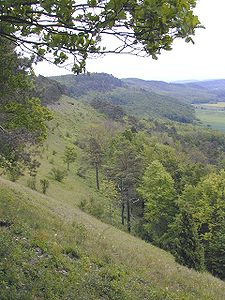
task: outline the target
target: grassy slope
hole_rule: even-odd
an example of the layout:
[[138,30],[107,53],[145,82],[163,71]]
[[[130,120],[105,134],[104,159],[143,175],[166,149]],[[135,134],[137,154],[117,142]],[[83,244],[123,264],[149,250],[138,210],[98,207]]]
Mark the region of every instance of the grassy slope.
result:
[[18,299],[30,299],[35,296],[39,299],[61,299],[62,295],[64,299],[202,299],[223,299],[225,291],[225,284],[208,274],[200,274],[192,270],[177,265],[171,255],[111,226],[107,225],[77,209],[66,197],[62,200],[45,196],[21,186],[0,179],[0,218],[14,223],[11,227],[7,228],[0,227],[1,239],[5,237],[3,241],[8,247],[6,252],[2,251],[1,256],[6,258],[2,260],[0,276],[2,287],[2,299],[9,299],[6,294],[19,295]]
[[[3,258],[0,263],[0,273],[1,299],[124,299],[220,299],[224,299],[225,289],[225,284],[208,274],[201,274],[178,265],[171,255],[113,227],[105,224],[76,208],[80,201],[94,197],[100,202],[104,200],[100,194],[95,191],[92,173],[83,179],[76,175],[79,159],[72,167],[66,179],[61,183],[54,181],[49,174],[50,169],[54,166],[63,168],[62,157],[65,144],[70,143],[82,134],[82,128],[93,122],[105,119],[89,107],[76,102],[68,98],[65,98],[51,108],[56,112],[56,116],[50,125],[50,134],[42,160],[42,165],[38,174],[38,179],[46,177],[50,180],[50,187],[46,196],[18,184],[14,184],[4,180],[0,179],[0,220],[5,220],[13,223],[12,227],[0,227],[0,257]],[[25,185],[27,180],[24,176],[19,182]],[[53,149],[57,154],[52,154]]]
[[[78,160],[70,166],[70,170],[64,180],[60,183],[54,180],[51,175],[50,172],[53,167],[61,169],[61,170],[66,169],[66,165],[63,162],[63,154],[66,145],[71,145],[82,135],[85,130],[91,123],[96,123],[105,119],[93,109],[68,97],[64,97],[57,103],[48,107],[54,112],[54,119],[49,124],[49,132],[48,139],[44,147],[41,162],[41,166],[38,171],[37,178],[37,187],[40,192],[39,178],[47,178],[50,182],[50,186],[47,194],[62,199],[66,196],[69,201],[77,204],[97,194],[93,187],[94,183],[92,172],[88,172],[85,180],[78,176],[76,173],[78,169],[82,164],[80,160],[82,154],[79,148],[77,148],[78,152]],[[20,182],[26,185],[27,177],[22,177]]]

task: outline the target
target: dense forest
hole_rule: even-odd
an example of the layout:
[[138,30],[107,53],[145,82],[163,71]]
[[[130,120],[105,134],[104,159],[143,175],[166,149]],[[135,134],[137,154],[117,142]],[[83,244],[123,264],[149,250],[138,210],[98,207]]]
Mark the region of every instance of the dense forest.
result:
[[[125,26],[128,33],[121,51],[132,44],[132,51],[139,51],[138,43],[142,43],[148,54],[155,58],[162,49],[169,51],[174,37],[182,37],[190,41],[195,29],[200,25],[197,17],[193,15],[194,1],[187,1],[186,5],[163,6],[154,10],[147,0],[142,3],[118,1],[118,8],[113,1],[89,1],[81,6],[73,1],[65,1],[67,5],[55,4],[48,0],[34,1],[35,13],[30,11],[30,2],[21,3],[5,2],[0,11],[0,226],[0,299],[7,299],[169,299],[224,299],[225,283],[225,134],[203,125],[196,117],[193,103],[222,101],[225,90],[223,80],[216,81],[173,84],[135,79],[120,79],[108,74],[100,73],[47,77],[35,76],[32,66],[51,52],[57,65],[66,62],[68,52],[75,53],[73,70],[76,74],[85,71],[86,55],[107,53],[107,49],[99,47],[100,33]],[[26,44],[33,45],[31,58],[17,52],[18,45],[22,46]],[[77,19],[73,15],[81,10],[83,15],[79,17],[80,32],[69,31],[66,38],[65,29],[75,30],[73,26]],[[47,16],[50,23],[43,24],[42,17]],[[144,31],[145,26],[152,33],[151,37]],[[116,32],[121,41],[125,33]],[[32,40],[35,34],[40,36],[39,40]],[[168,34],[175,29],[173,38]],[[188,18],[182,13],[188,11]],[[189,25],[184,27],[184,19]],[[151,23],[147,21],[154,15]],[[156,29],[160,27],[161,36]],[[50,22],[57,22],[56,27]]]

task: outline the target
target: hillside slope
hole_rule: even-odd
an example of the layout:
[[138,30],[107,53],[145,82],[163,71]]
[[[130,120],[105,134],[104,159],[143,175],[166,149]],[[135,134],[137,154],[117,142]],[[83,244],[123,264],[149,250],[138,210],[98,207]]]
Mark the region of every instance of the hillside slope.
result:
[[[191,123],[195,119],[194,114],[194,110],[189,104],[183,103],[176,99],[171,97],[158,94],[154,92],[146,91],[141,89],[127,88],[118,88],[113,90],[102,95],[96,96],[106,102],[109,102],[115,105],[118,105],[124,109],[128,114],[133,115],[140,118],[162,118],[176,121],[184,123]],[[91,99],[91,97],[88,98]]]
[[[218,94],[218,91],[215,91],[214,86],[215,81],[206,82],[182,83],[168,83],[160,81],[151,81],[143,80],[135,78],[128,78],[121,80],[129,86],[139,87],[148,91],[154,92],[160,95],[169,96],[175,98],[180,101],[184,103],[201,103],[206,102],[221,101]],[[220,86],[223,91],[222,85],[220,85]]]
[[82,102],[84,101],[89,103],[93,100],[99,99],[107,105],[108,103],[122,107],[128,114],[140,117],[162,118],[187,123],[192,122],[195,118],[193,109],[189,103],[188,104],[183,100],[168,94],[163,95],[161,88],[169,84],[164,83],[160,83],[159,90],[143,89],[140,79],[137,84],[128,84],[128,82],[118,79],[111,75],[103,73],[94,73],[89,75],[69,75],[50,77],[55,81],[66,86],[66,94],[77,99]]
[[201,274],[180,266],[174,262],[173,257],[169,254],[111,226],[105,224],[86,214],[67,201],[66,197],[62,199],[47,197],[19,185],[0,179],[0,196],[1,242],[0,246],[1,254],[1,299],[31,299],[90,299],[205,299],[215,299],[222,300],[225,292],[225,283],[207,274]]
[[[104,116],[96,112],[91,106],[82,104],[74,99],[64,97],[59,101],[49,106],[55,114],[54,120],[49,123],[49,136],[42,152],[41,165],[37,175],[36,192],[26,187],[29,176],[23,176],[17,185],[1,178],[0,185],[0,299],[59,299],[94,300],[98,299],[105,300],[124,299],[133,300],[138,299],[160,300],[172,299],[181,300],[214,299],[223,300],[225,292],[225,283],[206,273],[198,273],[177,264],[172,255],[103,222],[79,209],[82,203],[91,204],[92,208],[91,214],[101,218],[101,212],[107,204],[102,194],[95,189],[94,175],[92,170],[88,170],[83,178],[76,173],[83,164],[82,157],[82,149],[78,147],[78,158],[62,182],[55,181],[50,173],[53,167],[61,169],[66,168],[63,158],[65,146],[73,144],[83,136],[86,127],[99,122],[108,121]],[[41,191],[40,182],[42,178],[47,178],[50,184],[46,197],[37,191]]]

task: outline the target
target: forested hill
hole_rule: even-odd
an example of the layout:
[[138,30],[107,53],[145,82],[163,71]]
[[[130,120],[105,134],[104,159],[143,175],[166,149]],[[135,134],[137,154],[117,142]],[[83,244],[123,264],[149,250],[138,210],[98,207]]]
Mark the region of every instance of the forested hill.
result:
[[211,102],[224,101],[225,97],[225,80],[219,80],[199,81],[179,83],[168,83],[160,81],[148,81],[135,78],[128,78],[121,80],[125,83],[130,86],[137,87],[163,95],[167,95],[176,98],[183,102],[192,103]]
[[[173,120],[185,123],[191,123],[195,118],[194,111],[190,104],[169,95],[164,95],[157,92],[145,89],[140,85],[130,85],[128,82],[118,79],[111,75],[103,73],[95,73],[87,75],[88,74],[76,76],[74,75],[69,75],[50,77],[50,79],[56,81],[65,87],[65,94],[71,97],[74,97],[83,102],[90,102],[96,109],[109,115],[109,113],[105,108],[118,111],[118,107],[128,114],[140,117],[160,118]],[[166,85],[166,83],[162,83],[162,85]],[[96,99],[98,103],[96,105]]]
[[49,77],[52,79],[66,86],[70,95],[70,96],[77,97],[88,94],[89,93],[93,91],[101,92],[105,92],[111,90],[115,88],[121,87],[125,84],[119,79],[118,79],[111,75],[104,73],[94,73],[90,74],[72,75],[57,76]]

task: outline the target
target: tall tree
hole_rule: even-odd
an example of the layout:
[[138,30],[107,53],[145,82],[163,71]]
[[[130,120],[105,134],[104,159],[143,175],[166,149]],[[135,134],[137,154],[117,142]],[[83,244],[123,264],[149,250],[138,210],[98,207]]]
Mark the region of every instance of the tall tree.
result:
[[[153,1],[123,0],[91,0],[85,1],[65,0],[61,1],[45,0],[1,0],[0,17],[1,26],[0,35],[6,39],[15,41],[17,44],[31,50],[37,57],[42,58],[48,54],[52,54],[55,64],[63,64],[66,60],[71,52],[74,56],[73,72],[82,72],[85,68],[85,62],[89,54],[120,53],[129,53],[139,55],[150,55],[154,58],[164,50],[170,50],[173,42],[176,38],[185,38],[186,42],[190,42],[196,30],[200,25],[198,18],[194,15],[193,10],[196,5],[196,0],[188,0],[184,1],[176,0],[172,1],[166,0]],[[106,47],[101,43],[104,36],[115,37],[118,41],[115,48],[111,47]]]
[[168,225],[172,220],[176,212],[176,206],[175,202],[176,198],[176,193],[174,187],[174,182],[171,176],[159,161],[155,160],[147,167],[142,179],[141,183],[137,190],[140,196],[144,199],[145,207],[144,217],[147,221],[146,229],[154,242],[158,243],[159,239],[165,234],[168,229]]
[[182,210],[177,216],[176,220],[172,226],[173,236],[172,234],[173,242],[172,240],[173,248],[173,253],[176,259],[176,261],[190,268],[193,268],[200,271],[204,269],[204,251],[199,238],[196,225],[192,216],[187,210]]
[[215,275],[224,278],[225,271],[224,260],[224,236],[225,214],[225,171],[223,169],[218,173],[212,173],[203,178],[197,185],[196,187],[188,186],[185,189],[179,200],[179,206],[183,209],[188,209],[191,213],[197,226],[198,233],[205,250],[205,261],[207,269]]
[[63,159],[64,161],[67,165],[67,170],[69,171],[70,168],[70,164],[76,161],[77,157],[77,151],[74,146],[66,146],[66,147],[64,151],[64,155]]
[[110,141],[114,134],[114,129],[112,128],[108,128],[108,126],[107,122],[104,122],[96,124],[92,124],[84,133],[83,141],[86,154],[86,155],[85,159],[94,167],[95,171],[96,186],[97,190],[100,190],[100,184],[99,173],[103,162],[107,147],[109,145]]
[[52,115],[46,107],[43,107],[38,99],[32,97],[32,87],[30,61],[23,58],[15,52],[15,45],[7,40],[0,38],[0,86],[1,90],[0,99],[0,166],[12,173],[20,175],[25,165],[31,168],[39,164],[33,159],[31,154],[37,152],[32,146],[36,143],[43,141],[47,134],[47,129],[44,121],[51,119]]
[[107,173],[114,181],[117,185],[121,196],[121,216],[122,224],[125,225],[125,214],[126,212],[127,227],[128,231],[131,232],[131,206],[133,200],[137,199],[136,187],[141,177],[142,171],[142,159],[137,150],[136,146],[131,142],[132,136],[131,132],[128,130],[126,130],[113,141],[113,149],[109,165],[108,163]]

